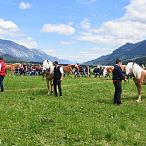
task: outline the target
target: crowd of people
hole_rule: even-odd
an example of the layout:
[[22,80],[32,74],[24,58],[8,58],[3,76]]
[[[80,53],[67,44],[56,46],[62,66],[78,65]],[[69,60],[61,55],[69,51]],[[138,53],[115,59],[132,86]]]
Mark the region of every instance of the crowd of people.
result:
[[105,69],[101,66],[98,66],[98,65],[93,68],[91,72],[91,69],[89,65],[88,65],[85,67],[81,66],[83,65],[77,64],[74,66],[76,67],[74,73],[76,78],[77,77],[91,77],[91,73],[94,77],[101,77],[103,74],[103,69]]
[[[103,74],[103,69],[105,69],[101,66],[98,66],[98,65],[94,67],[93,66],[91,70],[91,67],[89,65],[85,66],[81,66],[83,65],[77,63],[76,65],[75,63],[75,67],[72,71],[75,77],[91,77],[92,74],[95,77],[101,77]],[[31,64],[21,63],[20,65],[19,63],[19,67],[17,64],[17,67],[12,68],[14,69],[10,69],[12,74],[15,75],[25,75],[23,76],[28,75],[32,76],[41,75],[42,73],[42,64]],[[65,76],[65,73],[64,74]]]
[[24,75],[36,76],[37,75],[41,75],[42,69],[42,65],[40,64],[36,65],[32,64],[25,64],[21,63],[19,66],[15,67],[11,70],[13,75],[22,75],[26,76]]

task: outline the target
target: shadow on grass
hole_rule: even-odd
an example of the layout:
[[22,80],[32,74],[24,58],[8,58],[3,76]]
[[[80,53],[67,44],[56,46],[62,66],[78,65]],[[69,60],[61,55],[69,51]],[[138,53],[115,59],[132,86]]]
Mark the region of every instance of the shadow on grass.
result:
[[[134,95],[136,96],[131,96],[133,95],[125,97],[122,99],[125,101],[136,101],[138,98],[138,96]],[[146,96],[142,95],[141,100],[143,101],[145,98],[146,100]]]
[[46,89],[38,89],[40,90],[33,91],[32,94],[33,96],[54,96],[54,93],[51,93],[48,95],[48,90]]
[[112,100],[106,99],[99,99],[95,102],[102,104],[109,104],[109,105],[113,104],[113,100],[111,99]]
[[138,96],[134,95],[135,96],[131,95],[129,96],[123,97],[123,100],[128,101],[133,101],[138,99]]

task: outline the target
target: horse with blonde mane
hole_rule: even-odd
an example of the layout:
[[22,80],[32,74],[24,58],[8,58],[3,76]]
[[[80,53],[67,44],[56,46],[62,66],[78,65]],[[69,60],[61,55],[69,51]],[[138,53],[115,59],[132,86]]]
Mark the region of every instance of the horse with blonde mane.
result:
[[45,76],[46,79],[48,91],[48,96],[52,91],[53,93],[53,78],[54,68],[53,63],[49,60],[45,60],[43,63],[42,74],[44,79]]
[[135,101],[140,102],[141,100],[141,96],[142,84],[145,83],[146,83],[146,70],[145,70],[137,64],[133,62],[129,62],[126,66],[125,70],[126,68],[126,73],[127,75],[132,74],[133,74],[133,80],[137,88],[138,94],[138,99]]

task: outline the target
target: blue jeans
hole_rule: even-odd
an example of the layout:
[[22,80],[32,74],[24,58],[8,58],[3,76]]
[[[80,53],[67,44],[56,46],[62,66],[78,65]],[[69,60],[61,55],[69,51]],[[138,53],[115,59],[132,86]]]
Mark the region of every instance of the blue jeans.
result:
[[5,91],[4,90],[3,82],[4,76],[0,76],[0,84],[1,92]]

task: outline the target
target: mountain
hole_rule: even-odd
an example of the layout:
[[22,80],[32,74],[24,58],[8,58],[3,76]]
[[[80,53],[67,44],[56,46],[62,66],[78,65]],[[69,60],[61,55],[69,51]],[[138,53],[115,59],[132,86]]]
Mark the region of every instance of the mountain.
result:
[[119,58],[121,59],[123,63],[125,63],[129,61],[134,61],[138,60],[140,64],[140,59],[142,62],[142,58],[145,58],[146,56],[146,40],[141,41],[136,43],[127,43],[117,49],[110,54],[103,56],[99,57],[99,58],[89,61],[88,61],[82,64],[91,65],[98,65],[96,64],[105,65],[109,65],[114,64],[116,59]]
[[7,62],[23,61],[28,62],[42,62],[46,59],[51,60],[52,62],[56,60],[61,64],[70,64],[71,62],[71,61],[63,59],[60,59],[56,57],[54,57],[50,55],[48,55],[44,52],[40,50],[34,49],[30,49],[22,45],[20,45],[12,41],[8,40],[4,40],[0,39],[0,55],[2,55]]
[[0,52],[0,56],[3,56],[4,60],[7,60],[5,61],[13,63],[17,62],[21,62],[21,60],[19,58],[15,57],[14,57],[8,54],[4,54]]

